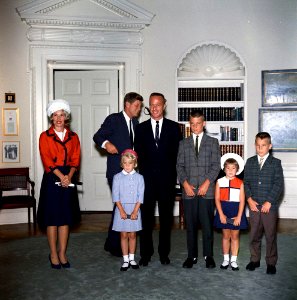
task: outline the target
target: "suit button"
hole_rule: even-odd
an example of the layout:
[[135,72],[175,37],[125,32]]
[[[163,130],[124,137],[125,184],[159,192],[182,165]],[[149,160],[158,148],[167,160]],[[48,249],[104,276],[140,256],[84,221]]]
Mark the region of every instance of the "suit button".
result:
[[259,185],[261,185],[261,182],[259,182]]

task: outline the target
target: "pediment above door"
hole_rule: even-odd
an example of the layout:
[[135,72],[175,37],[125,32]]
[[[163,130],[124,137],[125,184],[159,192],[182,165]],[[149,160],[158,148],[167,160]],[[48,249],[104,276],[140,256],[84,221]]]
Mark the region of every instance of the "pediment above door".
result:
[[142,42],[140,31],[151,23],[154,15],[146,10],[126,0],[36,0],[25,5],[18,7],[17,11],[23,21],[29,26],[28,35],[28,39],[31,41],[67,42],[72,43],[83,42],[105,44],[141,44]]

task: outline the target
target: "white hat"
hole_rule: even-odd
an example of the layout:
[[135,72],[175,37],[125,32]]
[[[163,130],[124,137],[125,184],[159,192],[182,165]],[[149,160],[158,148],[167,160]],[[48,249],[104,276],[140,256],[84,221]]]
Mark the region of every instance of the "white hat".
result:
[[221,158],[221,169],[224,170],[224,165],[226,160],[230,158],[232,158],[236,160],[239,166],[239,168],[236,174],[237,175],[238,175],[243,171],[244,167],[244,162],[243,158],[239,155],[234,153],[225,153]]
[[48,103],[47,108],[47,114],[49,118],[54,112],[55,112],[59,110],[63,110],[70,114],[71,112],[69,104],[66,100],[60,99],[56,99],[58,100],[53,100]]

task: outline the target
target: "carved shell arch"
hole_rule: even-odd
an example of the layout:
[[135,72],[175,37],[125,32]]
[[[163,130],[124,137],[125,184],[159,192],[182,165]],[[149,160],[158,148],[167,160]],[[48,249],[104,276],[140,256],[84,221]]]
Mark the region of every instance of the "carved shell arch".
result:
[[205,43],[194,48],[189,52],[185,56],[178,67],[177,72],[178,77],[201,77],[205,78],[212,77],[216,78],[225,77],[236,77],[245,75],[245,69],[244,64],[237,54],[227,46],[213,43]]

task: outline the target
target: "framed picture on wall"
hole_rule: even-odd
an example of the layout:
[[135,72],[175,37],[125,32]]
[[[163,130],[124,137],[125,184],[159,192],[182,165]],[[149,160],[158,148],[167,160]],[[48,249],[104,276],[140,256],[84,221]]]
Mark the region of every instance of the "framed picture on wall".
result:
[[271,108],[259,108],[259,131],[264,131],[270,134],[272,139],[273,151],[286,152],[297,151],[297,108],[277,108],[279,109]]
[[18,108],[3,108],[2,115],[2,121],[3,135],[6,136],[16,136],[18,135],[19,127],[19,113]]
[[15,103],[15,93],[5,93],[5,103]]
[[289,69],[285,70],[278,70],[262,71],[262,106],[286,106],[293,105],[297,106],[297,69]]
[[20,142],[18,141],[3,141],[2,144],[2,162],[5,163],[19,163],[20,161]]

